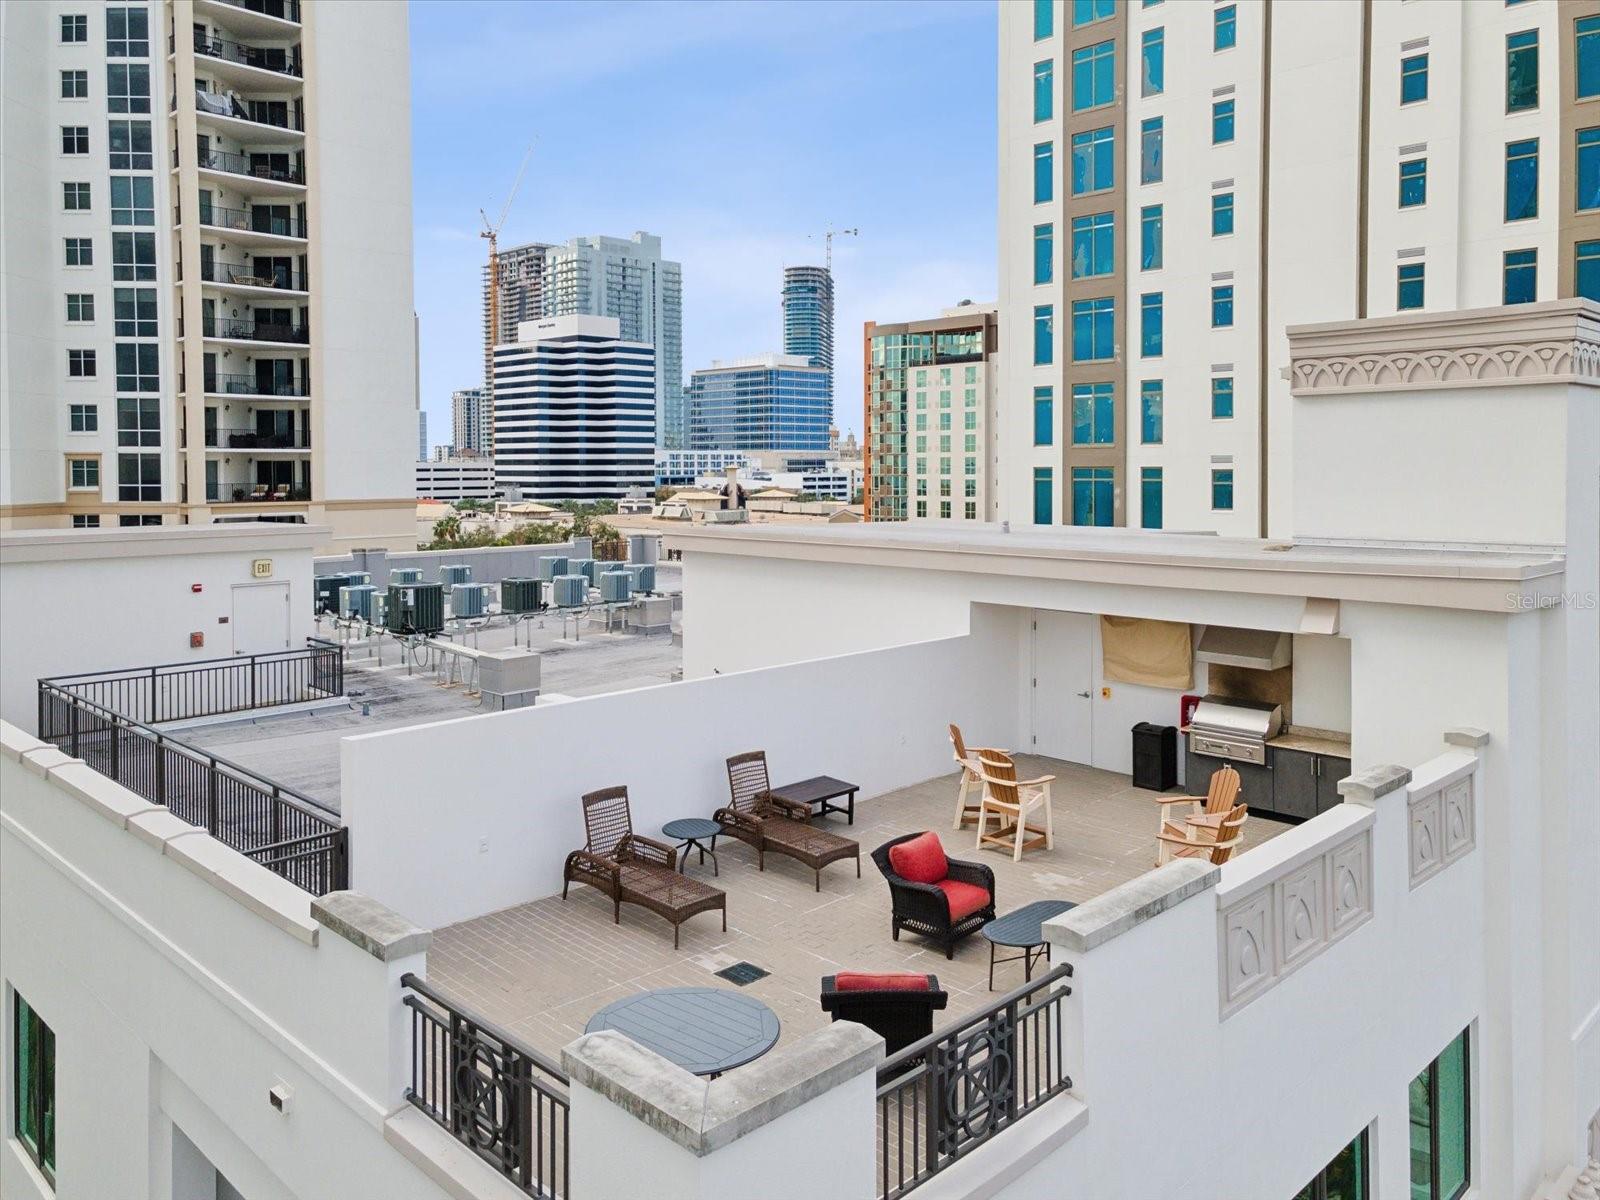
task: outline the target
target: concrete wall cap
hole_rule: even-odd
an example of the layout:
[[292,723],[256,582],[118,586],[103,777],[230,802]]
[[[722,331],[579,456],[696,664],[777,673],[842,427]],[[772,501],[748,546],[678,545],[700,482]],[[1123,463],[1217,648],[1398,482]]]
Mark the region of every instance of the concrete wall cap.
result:
[[42,743],[38,746],[22,751],[20,759],[25,768],[41,777],[46,776],[52,769],[70,763],[82,761],[73,758],[52,745]]
[[1490,742],[1490,735],[1487,731],[1474,727],[1464,727],[1448,728],[1444,733],[1444,739],[1447,744],[1469,749],[1480,748]]
[[1221,874],[1220,869],[1210,863],[1192,859],[1180,859],[1168,863],[1098,896],[1047,922],[1044,927],[1051,942],[1070,951],[1088,951],[1120,935],[1197,894],[1215,887]]
[[1408,768],[1393,764],[1382,764],[1352,775],[1340,781],[1337,786],[1340,794],[1352,802],[1370,805],[1375,804],[1378,798],[1407,786],[1412,781],[1412,771]]
[[339,890],[311,901],[310,916],[329,930],[348,940],[379,960],[387,962],[426,952],[431,942],[431,931],[417,926],[379,902],[359,892]]
[[183,821],[165,809],[159,807],[154,810],[129,816],[126,821],[126,827],[130,833],[157,848],[164,850],[167,842],[175,838],[191,836],[201,832],[198,828]]
[[304,943],[313,946],[317,944],[320,927],[309,915],[310,896],[307,892],[203,832],[197,832],[195,836],[171,839],[164,845],[163,853],[245,908]]
[[19,727],[8,722],[0,721],[0,753],[15,760],[20,760],[25,753],[44,747],[46,743],[32,736]]
[[62,790],[75,797],[93,811],[125,829],[131,818],[142,814],[163,811],[162,807],[145,799],[78,760],[71,760],[50,769],[49,776],[52,782]]

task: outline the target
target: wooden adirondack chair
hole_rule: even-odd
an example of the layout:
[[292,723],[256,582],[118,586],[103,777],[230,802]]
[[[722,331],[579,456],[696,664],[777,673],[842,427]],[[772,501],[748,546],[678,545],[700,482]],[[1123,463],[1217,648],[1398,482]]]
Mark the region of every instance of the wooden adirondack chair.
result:
[[962,772],[954,820],[952,828],[959,832],[966,824],[978,822],[982,804],[969,802],[969,790],[975,785],[979,788],[980,798],[983,785],[982,769],[979,760],[980,751],[970,750],[966,745],[960,727],[952,723],[948,727],[955,762]]
[[[1055,776],[1044,776],[1029,780],[1018,780],[1014,760],[1003,751],[980,749],[978,755],[984,789],[979,811],[976,849],[989,844],[1011,849],[1014,861],[1019,861],[1024,850],[1043,846],[1048,849],[1053,846],[1050,786]],[[1029,825],[1028,818],[1042,810],[1043,825]],[[988,822],[992,815],[1000,826],[990,833]]]
[[1160,839],[1160,834],[1173,819],[1173,807],[1188,805],[1190,810],[1185,816],[1188,824],[1214,826],[1233,809],[1239,798],[1241,779],[1237,770],[1230,765],[1223,765],[1212,774],[1206,797],[1158,795],[1152,799],[1161,809],[1158,824],[1158,857],[1155,865],[1160,866],[1172,856],[1168,844]]
[[1159,836],[1164,848],[1170,847],[1170,858],[1207,858],[1213,865],[1221,865],[1229,860],[1242,840],[1242,829],[1247,818],[1247,805],[1240,804],[1234,807],[1217,825],[1165,823]]

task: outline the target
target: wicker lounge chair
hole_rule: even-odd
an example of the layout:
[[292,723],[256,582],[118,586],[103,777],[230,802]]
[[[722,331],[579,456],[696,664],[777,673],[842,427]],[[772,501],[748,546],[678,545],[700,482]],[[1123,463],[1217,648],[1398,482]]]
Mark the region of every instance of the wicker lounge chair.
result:
[[820,892],[820,868],[836,861],[853,858],[860,878],[860,852],[858,843],[810,824],[810,805],[793,803],[772,796],[764,751],[750,751],[727,759],[731,803],[713,814],[726,833],[756,848],[759,870],[764,870],[765,854],[772,853],[793,857],[814,870],[816,891]]
[[936,833],[903,834],[872,851],[872,858],[889,884],[892,907],[892,935],[897,941],[902,928],[928,936],[942,946],[948,959],[953,958],[954,943],[979,929],[996,915],[994,871],[984,864],[944,858],[941,847],[935,859],[944,859],[932,871],[916,873],[920,876],[933,875],[941,877],[910,879],[900,873],[891,859],[891,850],[925,836],[938,843]]
[[697,913],[721,910],[723,930],[727,931],[725,892],[706,883],[684,877],[675,870],[675,848],[632,832],[627,787],[610,787],[582,796],[588,844],[568,856],[564,869],[563,900],[572,881],[590,885],[612,899],[615,923],[620,924],[620,909],[623,902],[642,906],[667,918],[674,925],[674,949],[678,948],[680,924]]
[[846,1020],[863,1024],[885,1039],[887,1054],[891,1055],[931,1034],[934,1011],[946,1008],[948,997],[935,975],[897,972],[868,974],[864,973],[842,972],[821,978],[821,1008],[835,1021]]

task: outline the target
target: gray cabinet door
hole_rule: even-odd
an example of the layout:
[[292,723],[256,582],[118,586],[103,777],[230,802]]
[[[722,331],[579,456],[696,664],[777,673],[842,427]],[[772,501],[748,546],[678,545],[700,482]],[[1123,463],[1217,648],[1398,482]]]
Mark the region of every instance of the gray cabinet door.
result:
[[1351,771],[1350,759],[1319,755],[1318,760],[1316,786],[1316,811],[1320,813],[1341,803],[1343,799],[1337,789],[1339,782],[1350,775]]
[[1274,762],[1272,808],[1282,816],[1305,819],[1316,815],[1318,795],[1315,754],[1277,748],[1273,753]]

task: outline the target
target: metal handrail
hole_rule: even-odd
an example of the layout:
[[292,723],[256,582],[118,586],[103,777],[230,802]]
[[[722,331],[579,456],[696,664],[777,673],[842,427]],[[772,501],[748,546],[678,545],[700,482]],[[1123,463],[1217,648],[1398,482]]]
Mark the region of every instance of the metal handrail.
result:
[[288,291],[306,291],[307,280],[300,273],[292,271],[280,272],[275,268],[267,275],[257,274],[253,264],[212,259],[201,263],[200,277],[207,282],[245,286],[271,288]]
[[300,185],[305,183],[304,171],[296,163],[282,168],[268,165],[252,163],[249,155],[218,150],[197,139],[197,169],[214,170],[255,179]]
[[255,225],[253,212],[210,204],[199,208],[199,223],[209,227],[227,229],[237,232],[266,234],[273,236],[305,238],[305,227],[297,217],[268,216],[269,228],[260,228]]
[[295,78],[302,77],[301,55],[298,46],[285,50],[285,62],[283,66],[270,65],[265,59],[270,52],[269,48],[248,45],[223,38],[207,35],[197,29],[194,33],[194,48],[197,53],[220,60],[248,66]]
[[204,389],[206,393],[224,395],[259,395],[281,397],[303,398],[310,396],[309,381],[304,379],[262,388],[256,376],[237,373],[218,373],[207,375],[204,380]]
[[533,1048],[480,1014],[432,988],[426,981],[408,972],[399,980],[402,986],[416,992],[443,1009],[453,1012],[527,1058],[536,1066],[562,1084],[567,1085],[570,1081],[557,1062]]

